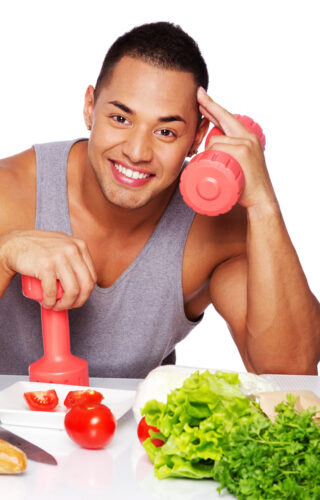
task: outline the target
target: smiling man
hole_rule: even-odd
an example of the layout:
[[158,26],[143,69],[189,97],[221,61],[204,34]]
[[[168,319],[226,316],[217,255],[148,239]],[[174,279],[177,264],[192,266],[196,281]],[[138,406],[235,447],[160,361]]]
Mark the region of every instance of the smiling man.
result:
[[[108,51],[95,87],[89,86],[85,98],[84,116],[91,138],[37,145],[0,163],[0,312],[1,324],[0,373],[26,374],[30,363],[42,355],[41,329],[38,304],[22,297],[20,273],[39,278],[43,286],[43,306],[57,310],[69,309],[73,353],[88,359],[90,376],[113,377],[143,377],[156,365],[175,361],[174,348],[199,322],[211,302],[226,321],[247,369],[256,372],[316,374],[319,359],[320,306],[310,289],[286,229],[266,167],[262,150],[256,136],[247,131],[235,117],[207,96],[208,77],[206,65],[195,42],[178,27],[168,23],[155,23],[138,27],[118,39]],[[179,179],[186,158],[196,152],[207,131],[209,122],[219,126],[226,135],[211,138],[207,147],[231,154],[243,166],[245,187],[238,204],[228,213],[214,218],[197,214],[183,202],[179,189]],[[64,290],[63,298],[56,300],[56,279],[60,280]]]

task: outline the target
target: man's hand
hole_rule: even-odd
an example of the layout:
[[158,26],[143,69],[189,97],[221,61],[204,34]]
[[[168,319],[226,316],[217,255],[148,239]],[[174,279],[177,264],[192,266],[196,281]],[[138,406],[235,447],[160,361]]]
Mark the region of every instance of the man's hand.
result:
[[247,130],[244,125],[230,113],[212,100],[201,86],[199,87],[197,95],[200,112],[215,125],[223,131],[225,135],[212,136],[209,141],[206,149],[223,151],[231,156],[238,161],[242,168],[245,176],[245,188],[239,200],[239,204],[246,208],[254,207],[275,206],[277,202],[266,166],[263,152],[258,137],[253,133]]
[[[31,230],[14,231],[1,237],[0,246],[0,266],[2,270],[10,279],[16,272],[41,279],[43,293],[43,299],[42,306],[58,310],[81,307],[90,295],[97,279],[96,273],[93,262],[85,242],[79,239],[74,238],[64,233],[47,231]],[[56,301],[57,290],[56,279],[60,280],[64,293],[60,300]]]

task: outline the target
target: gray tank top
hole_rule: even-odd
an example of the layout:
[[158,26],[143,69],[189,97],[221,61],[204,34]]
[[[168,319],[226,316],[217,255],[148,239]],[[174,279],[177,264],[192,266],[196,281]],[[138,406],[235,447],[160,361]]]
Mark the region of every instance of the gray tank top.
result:
[[[69,311],[69,317],[72,353],[86,359],[89,364],[89,375],[93,377],[145,377],[150,370],[161,364],[175,361],[175,345],[184,338],[201,319],[194,322],[187,319],[184,312],[182,285],[182,263],[185,243],[194,215],[193,210],[186,205],[177,189],[158,224],[141,251],[131,264],[109,288],[95,287],[91,296],[83,306]],[[43,356],[40,310],[39,304],[23,296],[21,290],[21,276],[16,274],[0,302],[0,373],[15,374],[27,374],[29,364]],[[81,139],[70,141],[35,145],[37,168],[37,201],[35,229],[65,232],[72,235],[68,204],[66,175],[68,155],[73,144]]]

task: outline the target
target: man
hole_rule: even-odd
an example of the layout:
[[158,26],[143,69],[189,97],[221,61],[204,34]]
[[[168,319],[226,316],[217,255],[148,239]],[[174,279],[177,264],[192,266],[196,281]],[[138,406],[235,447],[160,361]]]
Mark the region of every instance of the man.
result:
[[[90,132],[90,139],[40,145],[1,162],[0,271],[0,293],[1,339],[0,372],[5,373],[27,373],[28,364],[41,356],[41,330],[38,304],[21,296],[20,273],[37,277],[42,281],[44,306],[56,310],[69,309],[72,352],[88,359],[90,376],[142,377],[160,363],[174,362],[174,347],[200,320],[205,309],[211,302],[226,321],[247,369],[254,372],[316,374],[319,359],[320,306],[310,290],[283,221],[258,139],[228,112],[213,101],[206,93],[208,79],[206,66],[195,42],[178,27],[164,22],[137,27],[116,41],[107,54],[95,88],[89,86],[85,96],[84,119]],[[210,122],[219,126],[226,135],[211,138],[207,148],[224,151],[238,160],[245,174],[245,188],[237,206],[228,213],[216,218],[196,214],[183,201],[178,188],[180,172],[186,156],[192,156],[206,134]],[[56,300],[56,279],[60,280],[64,290],[63,298]]]

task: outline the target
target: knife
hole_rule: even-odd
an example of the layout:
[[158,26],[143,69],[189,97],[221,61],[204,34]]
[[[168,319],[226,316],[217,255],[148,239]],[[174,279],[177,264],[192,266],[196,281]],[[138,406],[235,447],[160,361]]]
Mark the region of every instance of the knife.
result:
[[30,442],[15,434],[7,430],[0,426],[0,438],[19,448],[26,454],[27,458],[34,461],[43,463],[51,465],[57,465],[57,462],[55,458],[44,450]]

